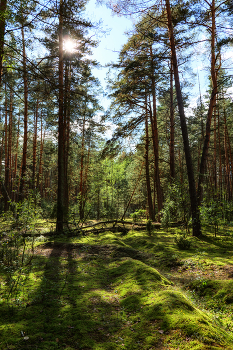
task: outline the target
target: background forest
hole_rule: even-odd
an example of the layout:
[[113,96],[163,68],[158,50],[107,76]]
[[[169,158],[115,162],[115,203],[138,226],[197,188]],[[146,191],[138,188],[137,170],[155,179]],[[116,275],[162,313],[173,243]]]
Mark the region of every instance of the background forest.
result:
[[[88,219],[119,219],[141,210],[151,221],[161,221],[166,225],[170,222],[183,222],[187,226],[192,222],[195,235],[200,235],[200,220],[217,226],[220,221],[228,222],[232,221],[232,96],[231,60],[233,7],[230,1],[167,1],[145,6],[139,3],[120,2],[112,9],[119,14],[135,16],[134,26],[119,56],[118,62],[110,64],[108,87],[112,105],[105,112],[100,104],[101,90],[99,82],[92,74],[92,70],[99,63],[92,59],[91,50],[97,43],[89,31],[98,26],[87,18],[85,11],[85,1],[53,1],[48,2],[19,1],[1,1],[0,37],[1,93],[1,150],[0,155],[1,177],[1,213],[15,212],[26,202],[36,206],[43,217],[57,218],[57,231],[63,231],[65,224],[84,221]],[[191,98],[198,89],[197,84],[199,77],[193,73],[193,62],[198,59],[203,61],[208,79],[204,91],[198,90],[199,98],[195,107]],[[111,139],[103,138],[109,121],[114,125]]]

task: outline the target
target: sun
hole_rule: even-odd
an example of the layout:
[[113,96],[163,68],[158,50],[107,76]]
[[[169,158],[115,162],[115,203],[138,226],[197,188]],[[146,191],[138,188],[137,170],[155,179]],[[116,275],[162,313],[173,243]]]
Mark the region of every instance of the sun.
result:
[[75,48],[76,46],[74,41],[70,39],[66,39],[63,44],[64,50],[65,51],[69,53],[73,53],[75,50]]

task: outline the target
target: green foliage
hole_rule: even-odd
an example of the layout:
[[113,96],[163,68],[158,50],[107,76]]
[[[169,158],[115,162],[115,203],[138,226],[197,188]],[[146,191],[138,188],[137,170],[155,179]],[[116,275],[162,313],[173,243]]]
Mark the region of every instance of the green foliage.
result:
[[191,240],[187,237],[185,235],[179,234],[175,236],[175,242],[177,245],[179,249],[184,250],[189,250],[191,247]]
[[166,198],[162,212],[161,224],[165,227],[168,227],[171,222],[176,222],[180,221],[185,224],[187,228],[190,217],[189,202],[189,197],[187,192],[184,187],[176,184],[171,184],[173,185],[169,185]]
[[219,200],[215,198],[204,198],[204,199],[200,208],[201,217],[203,225],[209,225],[214,226],[214,230],[215,236],[216,237],[218,230],[220,224],[224,224],[226,225],[232,221],[233,217],[233,204],[230,202],[223,199]]
[[146,216],[146,210],[140,209],[138,211],[137,209],[134,213],[130,214],[130,216],[133,220],[134,223],[135,221],[135,223],[139,221],[142,221]]
[[28,191],[27,198],[26,198],[21,202],[15,203],[15,207],[16,215],[12,215],[11,219],[13,220],[13,225],[20,229],[24,231],[24,233],[29,230],[34,230],[35,228],[35,224],[38,220],[42,218],[42,214],[43,212],[40,206],[40,195],[39,193],[35,193],[31,191]]

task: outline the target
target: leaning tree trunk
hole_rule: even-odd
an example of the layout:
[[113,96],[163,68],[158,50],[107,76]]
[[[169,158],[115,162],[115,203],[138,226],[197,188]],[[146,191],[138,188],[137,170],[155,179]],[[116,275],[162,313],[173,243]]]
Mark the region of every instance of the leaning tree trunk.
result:
[[184,111],[184,107],[181,90],[179,78],[178,65],[177,60],[175,43],[173,29],[172,19],[171,14],[170,1],[166,0],[167,21],[168,27],[169,37],[172,55],[172,60],[176,91],[180,119],[183,141],[188,176],[189,186],[189,191],[191,206],[192,217],[193,233],[194,236],[201,236],[201,227],[199,211],[198,207],[196,191],[194,175],[191,155],[189,143],[188,134],[185,115]]

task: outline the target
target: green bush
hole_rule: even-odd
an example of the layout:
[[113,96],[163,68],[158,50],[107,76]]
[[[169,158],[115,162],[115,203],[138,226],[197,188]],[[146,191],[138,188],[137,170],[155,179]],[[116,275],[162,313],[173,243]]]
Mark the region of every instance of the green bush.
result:
[[191,247],[191,242],[189,238],[188,238],[183,235],[176,235],[175,238],[175,242],[177,245],[179,249],[184,250],[189,250]]
[[130,214],[130,216],[133,220],[134,223],[135,221],[135,223],[139,221],[140,220],[141,220],[146,217],[146,210],[140,209],[134,212],[135,213]]

